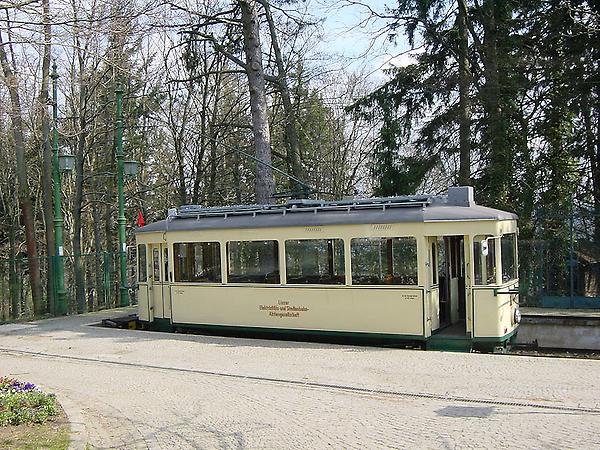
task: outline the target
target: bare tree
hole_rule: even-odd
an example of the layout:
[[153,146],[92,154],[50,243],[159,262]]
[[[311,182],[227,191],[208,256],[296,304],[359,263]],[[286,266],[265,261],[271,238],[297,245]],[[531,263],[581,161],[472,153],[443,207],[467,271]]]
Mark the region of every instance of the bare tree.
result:
[[43,35],[44,36],[41,81],[39,100],[39,105],[41,112],[42,154],[42,179],[43,193],[42,197],[43,203],[43,213],[46,237],[47,281],[48,310],[54,312],[54,269],[53,258],[55,254],[55,242],[53,217],[52,153],[50,138],[50,124],[48,106],[50,102],[49,95],[49,85],[51,50],[52,25],[51,25],[49,0],[42,0],[42,7]]
[[241,11],[241,19],[244,38],[245,68],[248,78],[253,129],[257,162],[255,186],[257,202],[262,204],[271,203],[273,199],[274,189],[274,183],[272,167],[272,159],[264,73],[262,62],[262,54],[257,4],[255,0],[239,0]]
[[[271,12],[271,6],[267,0],[258,0],[265,10],[265,14],[269,29],[269,32],[277,69],[277,80],[276,84],[281,95],[285,118],[285,135],[287,143],[287,156],[292,174],[299,179],[305,179],[305,174],[301,162],[300,147],[300,143],[297,130],[296,115],[289,89],[288,82],[288,76],[279,42],[275,25],[275,21]],[[302,192],[305,188],[292,180],[291,184],[292,190],[296,192]]]
[[11,122],[11,128],[15,152],[17,177],[18,183],[19,201],[23,217],[30,279],[34,309],[34,314],[39,315],[43,313],[43,303],[40,270],[35,231],[35,218],[27,176],[25,153],[25,140],[23,130],[23,119],[18,80],[11,62],[9,62],[5,48],[7,45],[3,40],[0,32],[0,64],[3,70],[4,80],[10,95],[11,108],[10,112]]

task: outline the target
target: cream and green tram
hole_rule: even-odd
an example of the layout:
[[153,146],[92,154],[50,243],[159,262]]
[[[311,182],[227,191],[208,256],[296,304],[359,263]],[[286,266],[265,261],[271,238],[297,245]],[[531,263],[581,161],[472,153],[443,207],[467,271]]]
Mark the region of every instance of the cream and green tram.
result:
[[337,201],[292,200],[284,205],[260,205],[214,208],[189,205],[170,211],[167,219],[141,227],[136,232],[138,263],[138,314],[140,321],[159,328],[196,328],[211,333],[265,335],[269,336],[296,335],[300,339],[319,338],[394,344],[415,343],[427,348],[463,350],[474,348],[490,349],[505,344],[516,335],[520,314],[518,308],[517,218],[511,213],[476,205],[471,187],[450,188],[445,196],[417,196]]

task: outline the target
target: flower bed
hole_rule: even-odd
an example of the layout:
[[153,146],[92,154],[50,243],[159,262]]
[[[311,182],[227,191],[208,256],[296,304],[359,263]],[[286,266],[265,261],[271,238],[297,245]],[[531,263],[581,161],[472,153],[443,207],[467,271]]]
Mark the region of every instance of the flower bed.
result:
[[52,416],[54,416],[58,413],[59,409],[54,395],[44,393],[35,384],[22,382],[12,378],[0,377],[0,426],[15,425],[35,423],[39,424],[44,423]]

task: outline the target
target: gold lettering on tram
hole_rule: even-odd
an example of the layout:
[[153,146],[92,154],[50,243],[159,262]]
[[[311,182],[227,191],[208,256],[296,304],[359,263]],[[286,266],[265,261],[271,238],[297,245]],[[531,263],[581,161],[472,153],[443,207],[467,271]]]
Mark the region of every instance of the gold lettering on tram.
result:
[[265,311],[268,315],[272,317],[285,318],[299,318],[301,313],[309,311],[309,308],[305,306],[297,306],[292,304],[288,301],[282,300],[277,300],[277,304],[266,305],[260,304],[258,307],[259,311]]
[[322,227],[316,226],[307,226],[309,227],[305,227],[305,232],[310,232],[308,233],[315,232],[322,232]]

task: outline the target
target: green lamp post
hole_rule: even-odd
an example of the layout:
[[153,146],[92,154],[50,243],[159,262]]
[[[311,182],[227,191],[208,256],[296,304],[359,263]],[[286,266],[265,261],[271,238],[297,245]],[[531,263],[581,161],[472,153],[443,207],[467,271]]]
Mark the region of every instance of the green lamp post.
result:
[[[116,147],[117,169],[118,193],[118,215],[119,245],[120,278],[119,299],[119,307],[127,306],[130,304],[126,262],[126,251],[127,247],[126,240],[126,221],[124,209],[124,188],[125,164],[123,152],[123,109],[122,105],[123,99],[123,89],[119,83],[116,88],[117,115],[116,126],[117,138]],[[129,164],[127,166],[129,170]]]
[[53,63],[52,81],[53,97],[52,107],[53,105],[53,159],[52,164],[54,207],[55,256],[54,286],[56,290],[55,315],[65,315],[67,311],[66,292],[64,284],[64,269],[63,228],[63,222],[61,202],[61,171],[69,171],[72,167],[73,156],[69,155],[59,155],[58,129],[57,117],[58,113],[57,86],[58,75],[56,63]]

